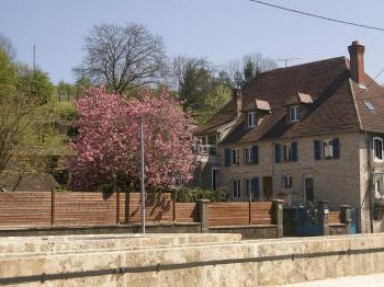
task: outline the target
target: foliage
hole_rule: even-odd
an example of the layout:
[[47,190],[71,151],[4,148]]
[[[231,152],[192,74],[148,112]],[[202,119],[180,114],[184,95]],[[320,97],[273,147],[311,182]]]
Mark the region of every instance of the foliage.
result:
[[229,101],[232,93],[230,87],[223,81],[219,78],[215,76],[215,70],[209,62],[201,58],[197,58],[177,57],[173,63],[173,67],[175,82],[179,90],[179,97],[182,101],[184,110],[193,115],[195,121],[199,124],[203,123],[212,116]]
[[221,73],[221,78],[230,86],[234,88],[239,88],[241,89],[247,87],[252,79],[260,73],[273,69],[277,68],[277,63],[273,60],[269,58],[264,57],[259,53],[255,54],[245,55],[241,61],[238,60],[230,61]]
[[199,188],[200,187],[184,187],[176,191],[176,201],[179,202],[195,202],[200,199],[208,199],[212,202],[215,202],[226,201],[227,197],[227,193],[222,189],[215,190]]
[[[53,87],[48,78],[44,73],[39,70],[33,71],[22,65],[14,63],[5,51],[0,48],[0,173],[4,170],[11,159],[19,154],[25,138],[28,133],[27,131],[32,125],[35,116],[40,107],[46,103],[50,97]],[[29,154],[29,149],[26,154]]]
[[136,24],[129,24],[123,27],[115,25],[104,24],[94,26],[85,40],[86,44],[85,47],[86,55],[81,66],[75,68],[75,72],[80,76],[85,76],[92,80],[95,84],[107,84],[114,91],[120,94],[134,87],[146,85],[155,81],[161,74],[164,70],[164,61],[165,57],[163,45],[161,38],[150,33],[144,26]]
[[80,99],[76,102],[79,118],[77,126],[79,134],[73,141],[73,145],[78,154],[76,160],[71,163],[70,168],[73,180],[71,188],[92,190],[103,184],[108,184],[122,178],[132,186],[138,186],[140,178],[139,173],[139,139],[140,123],[143,119],[145,144],[145,182],[147,186],[167,186],[173,183],[175,177],[181,174],[183,179],[188,180],[192,177],[193,157],[191,148],[193,140],[190,130],[190,120],[181,110],[177,102],[169,96],[168,92],[164,91],[158,99],[151,96],[148,90],[142,90],[136,99],[129,102],[123,99],[119,94],[107,94],[104,88],[93,88],[88,91],[88,95]]

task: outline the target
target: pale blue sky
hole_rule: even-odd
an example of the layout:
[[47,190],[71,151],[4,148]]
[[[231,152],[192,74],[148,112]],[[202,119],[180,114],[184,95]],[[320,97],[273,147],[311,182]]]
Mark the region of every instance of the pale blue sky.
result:
[[[84,38],[91,27],[96,24],[107,23],[123,25],[132,22],[143,24],[152,32],[162,37],[169,57],[181,55],[203,57],[217,65],[224,64],[231,60],[239,59],[246,54],[259,52],[264,56],[276,59],[293,57],[302,59],[288,62],[292,65],[339,56],[348,56],[347,46],[355,39],[366,46],[365,62],[367,71],[373,78],[384,66],[384,32],[380,32],[323,21],[262,6],[248,0],[22,0],[0,0],[0,34],[10,38],[17,52],[17,59],[32,65],[33,59],[33,45],[36,44],[36,61],[39,67],[49,74],[52,81],[56,83],[61,80],[73,83],[74,79],[72,68],[82,62]],[[264,0],[274,4],[353,22],[384,28],[384,0],[369,0],[364,2],[360,0]],[[384,74],[376,80],[380,83],[384,83]],[[279,66],[284,66],[284,62],[278,62]]]

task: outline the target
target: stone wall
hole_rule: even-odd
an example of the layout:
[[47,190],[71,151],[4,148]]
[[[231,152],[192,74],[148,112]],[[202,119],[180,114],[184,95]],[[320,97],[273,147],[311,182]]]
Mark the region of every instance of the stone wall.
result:
[[7,238],[0,239],[0,285],[9,284],[13,286],[20,284],[31,286],[195,286],[271,286],[336,277],[384,272],[382,261],[384,249],[384,234],[363,234],[352,236],[339,236],[312,238],[299,238],[264,240],[249,240],[241,241],[238,234],[157,234],[144,236],[115,235],[93,236]]
[[[339,134],[338,136],[340,143],[340,159],[328,159],[314,160],[314,140],[322,140],[331,139],[335,137],[334,135],[328,135],[287,140],[277,140],[276,143],[282,144],[294,142],[298,143],[298,162],[288,162],[274,163],[274,142],[268,141],[256,143],[259,147],[259,164],[255,165],[246,165],[244,162],[244,148],[251,147],[252,143],[248,145],[225,146],[225,148],[240,148],[240,164],[237,166],[224,167],[220,170],[224,185],[231,193],[233,179],[240,179],[242,184],[245,180],[257,176],[260,178],[260,191],[263,196],[263,186],[262,182],[264,177],[272,177],[273,185],[273,199],[281,195],[288,205],[295,199],[289,195],[301,195],[304,200],[304,177],[312,177],[314,182],[314,195],[316,199],[328,201],[329,205],[332,210],[338,210],[340,205],[347,204],[354,206],[361,206],[361,194],[362,188],[360,174],[360,160],[358,151],[362,148],[363,135],[358,133]],[[283,176],[287,176],[292,177],[292,188],[283,188],[282,181]],[[222,159],[222,166],[224,166],[224,159]],[[265,200],[262,195],[261,200]]]

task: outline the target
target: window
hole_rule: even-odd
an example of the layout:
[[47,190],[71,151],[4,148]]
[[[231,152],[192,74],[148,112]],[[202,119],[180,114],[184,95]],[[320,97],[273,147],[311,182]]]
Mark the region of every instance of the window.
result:
[[232,165],[239,165],[240,163],[240,156],[239,149],[232,149]]
[[212,155],[216,155],[217,153],[217,148],[216,146],[217,142],[216,135],[211,135],[213,136],[203,136],[199,137],[200,144],[199,149],[200,152]]
[[248,165],[252,164],[251,149],[249,148],[245,148],[245,163]]
[[259,162],[259,155],[258,146],[256,145],[254,146],[249,148],[245,148],[244,151],[244,160],[245,164],[249,165],[254,164],[258,164]]
[[374,160],[378,161],[382,161],[383,159],[383,140],[381,138],[377,137],[376,137],[374,138],[373,139],[373,146],[374,156]]
[[329,159],[333,158],[333,140],[327,139],[329,140],[324,140],[323,143],[324,158],[327,159]]
[[241,197],[241,187],[240,180],[236,179],[238,180],[233,180],[233,198],[237,198],[237,199]]
[[290,162],[291,160],[291,145],[289,144],[284,144],[283,146],[282,144],[283,152],[283,161],[286,162]]
[[320,140],[315,140],[314,143],[314,159],[316,160],[329,159],[339,159],[340,157],[340,142],[338,138],[337,138],[332,139]]
[[297,142],[293,142],[291,143],[279,144],[275,144],[275,163],[286,162],[297,162],[298,160],[298,146]]
[[248,128],[251,128],[257,125],[257,123],[256,112],[250,112],[250,114],[249,112],[247,116],[248,120]]
[[299,122],[301,120],[301,116],[300,109],[299,105],[293,105],[295,106],[290,106],[289,111],[289,119],[291,123]]
[[283,188],[292,188],[292,177],[288,176],[283,176]]
[[384,196],[384,174],[382,173],[375,173],[374,176],[374,182],[375,198],[380,198]]

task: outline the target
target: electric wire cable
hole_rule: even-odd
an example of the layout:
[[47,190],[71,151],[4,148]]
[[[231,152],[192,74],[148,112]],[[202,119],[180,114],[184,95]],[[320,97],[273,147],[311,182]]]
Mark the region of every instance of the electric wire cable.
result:
[[343,20],[341,20],[329,17],[316,14],[303,11],[289,8],[269,3],[263,1],[255,0],[249,0],[249,1],[262,5],[277,9],[302,15],[310,17],[319,19],[338,23],[348,25],[354,26],[366,29],[374,30],[382,32],[384,32],[384,28],[367,25]]

